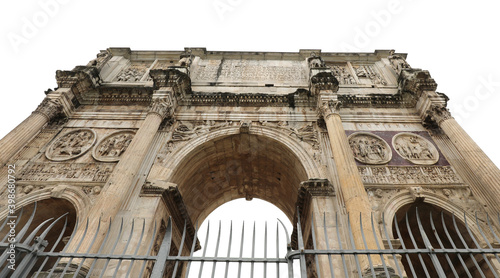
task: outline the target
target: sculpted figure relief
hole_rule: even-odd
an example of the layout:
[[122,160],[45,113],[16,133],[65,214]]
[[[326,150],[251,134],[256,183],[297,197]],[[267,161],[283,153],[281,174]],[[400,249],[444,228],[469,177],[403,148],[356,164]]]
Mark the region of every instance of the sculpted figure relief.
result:
[[95,132],[89,129],[80,129],[78,130],[72,131],[64,135],[52,143],[46,151],[46,157],[51,160],[58,161],[62,161],[67,160],[78,157],[82,155],[92,147],[96,140],[96,136]]
[[337,65],[333,65],[332,67],[331,65],[331,69],[339,82],[339,83],[343,85],[346,84],[356,84],[356,82],[354,78],[347,68],[344,66]]
[[416,134],[410,133],[399,133],[393,137],[392,142],[394,148],[399,155],[409,161],[415,164],[422,165],[431,165],[436,163],[439,159],[439,154],[437,150],[431,142],[420,136]]
[[109,162],[118,161],[120,156],[123,154],[131,142],[133,138],[135,133],[132,131],[121,131],[112,134],[105,138],[94,148],[93,155],[94,158],[99,161]]
[[372,65],[361,65],[354,67],[356,74],[360,80],[360,81],[364,78],[373,84],[387,85],[387,83],[381,75],[376,71]]
[[355,159],[362,163],[369,164],[384,164],[389,162],[392,157],[392,153],[390,148],[386,141],[379,137],[373,134],[369,133],[361,132],[356,132],[358,133],[351,134],[348,138],[349,143],[352,150]]

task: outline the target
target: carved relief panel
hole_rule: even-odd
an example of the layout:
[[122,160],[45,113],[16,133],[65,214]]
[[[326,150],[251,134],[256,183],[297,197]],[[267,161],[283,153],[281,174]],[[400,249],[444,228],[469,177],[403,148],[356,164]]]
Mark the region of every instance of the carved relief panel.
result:
[[357,83],[357,82],[347,63],[330,63],[326,65],[329,66],[337,80],[338,80],[340,85],[358,84]]
[[369,164],[385,164],[389,162],[392,158],[392,154],[391,149],[387,142],[380,137],[370,133],[362,132],[352,133],[348,138],[348,142],[353,152],[354,158],[358,161],[362,163]]
[[353,65],[353,68],[358,79],[361,84],[370,84],[387,85],[387,82],[377,70],[374,65]]
[[78,129],[67,133],[55,140],[46,150],[45,154],[48,159],[54,161],[63,161],[79,157],[88,151],[94,144],[97,138],[96,134],[93,130],[89,129]]
[[114,81],[123,82],[139,82],[146,73],[148,69],[151,64],[151,62],[134,62],[129,66],[125,68],[116,76]]
[[123,154],[131,142],[135,134],[135,131],[120,131],[109,135],[99,142],[93,150],[92,155],[96,160],[106,162],[114,162],[119,160],[121,155]]
[[422,165],[431,165],[436,163],[439,159],[439,154],[437,150],[433,144],[424,138],[416,134],[412,133],[399,133],[394,136],[392,140],[392,144],[395,150],[400,156],[409,161],[415,164]]

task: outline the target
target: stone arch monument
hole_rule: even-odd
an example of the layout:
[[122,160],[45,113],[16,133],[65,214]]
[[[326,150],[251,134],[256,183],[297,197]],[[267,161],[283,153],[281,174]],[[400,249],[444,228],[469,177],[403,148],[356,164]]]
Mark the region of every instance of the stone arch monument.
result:
[[[295,53],[277,52],[242,52],[208,51],[204,48],[187,48],[183,51],[133,51],[128,48],[110,48],[101,52],[86,65],[56,72],[57,88],[49,93],[33,113],[0,141],[0,209],[2,220],[10,214],[9,195],[15,199],[16,211],[37,201],[56,210],[70,209],[79,221],[87,219],[89,232],[110,219],[123,219],[123,228],[113,222],[106,231],[89,235],[82,224],[75,227],[72,241],[65,246],[66,251],[96,253],[139,245],[138,252],[148,252],[146,241],[156,242],[150,253],[158,251],[167,223],[171,223],[173,249],[183,254],[200,245],[195,238],[193,222],[202,222],[209,213],[223,203],[238,198],[259,198],[271,202],[283,211],[294,224],[301,220],[301,230],[296,228],[291,237],[291,248],[297,248],[299,235],[308,247],[314,238],[319,248],[347,246],[356,249],[378,249],[398,240],[392,229],[395,220],[419,203],[425,211],[446,210],[461,220],[471,222],[477,214],[481,220],[500,211],[500,171],[456,122],[445,107],[449,97],[436,91],[437,84],[428,71],[409,67],[405,54],[387,50],[377,50],[373,53],[333,53],[316,50],[301,50]],[[81,263],[80,273],[110,268],[110,276],[122,277],[131,264],[114,262],[104,265],[74,258],[73,264]],[[351,241],[346,233],[337,235],[337,225],[346,227],[345,217],[336,224],[322,225],[324,215],[350,215]],[[383,255],[359,259],[360,271],[385,264]],[[134,228],[131,220],[144,222],[144,237],[127,237],[121,230]],[[311,275],[330,276],[329,260],[323,255]],[[479,235],[487,223],[470,224],[474,234]],[[104,244],[106,237],[123,239],[116,244]],[[141,274],[135,267],[129,267],[134,278]],[[187,243],[179,250],[185,228]],[[343,277],[343,271],[334,269],[336,277]],[[346,265],[356,271],[354,262],[348,261]],[[383,215],[392,219],[383,223]],[[366,225],[373,219],[376,225]]]

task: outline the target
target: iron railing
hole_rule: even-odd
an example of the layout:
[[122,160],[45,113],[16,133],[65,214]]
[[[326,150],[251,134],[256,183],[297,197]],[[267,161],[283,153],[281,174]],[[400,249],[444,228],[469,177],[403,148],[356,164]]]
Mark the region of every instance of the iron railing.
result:
[[[497,268],[500,264],[500,239],[496,228],[488,216],[482,221],[476,215],[473,233],[465,215],[463,223],[456,216],[444,213],[420,217],[419,210],[394,217],[392,232],[382,216],[382,233],[386,239],[399,238],[404,240],[385,240],[386,246],[381,246],[381,239],[377,238],[377,249],[367,249],[362,220],[361,228],[365,249],[354,248],[354,239],[349,216],[337,215],[329,222],[324,214],[322,223],[316,226],[312,219],[309,239],[304,240],[303,227],[299,216],[296,227],[297,235],[297,249],[293,250],[289,234],[283,223],[277,224],[275,240],[271,240],[266,223],[262,239],[256,240],[256,229],[254,224],[250,239],[246,241],[244,223],[239,240],[239,254],[234,256],[233,246],[234,236],[232,223],[227,236],[221,237],[222,230],[220,221],[214,237],[210,235],[211,228],[207,229],[201,254],[195,254],[196,242],[191,243],[189,252],[185,250],[188,243],[185,224],[178,246],[174,247],[172,222],[170,218],[161,234],[155,225],[151,239],[141,248],[146,235],[145,220],[138,228],[136,221],[131,223],[129,232],[125,233],[124,222],[120,220],[117,236],[112,238],[110,231],[112,225],[110,220],[105,238],[97,253],[89,253],[102,226],[100,221],[96,233],[89,233],[89,221],[85,223],[84,236],[76,242],[74,234],[78,227],[74,227],[73,233],[61,251],[57,250],[69,228],[67,214],[55,219],[48,219],[35,227],[31,227],[36,213],[36,203],[33,211],[23,227],[15,233],[15,242],[11,237],[9,221],[21,221],[23,214],[22,209],[16,217],[7,218],[0,226],[0,235],[4,235],[0,243],[0,277],[72,277],[128,277],[279,277],[283,275],[289,277],[499,277]],[[86,252],[72,253],[66,250],[71,243],[79,248],[84,240],[91,240]],[[51,238],[58,238],[52,243],[48,243],[46,239],[49,233],[54,233]],[[64,222],[60,231],[53,230],[57,223]],[[15,258],[15,270],[9,267],[11,258]],[[261,245],[263,254],[256,255],[257,245]],[[373,264],[373,258],[380,258],[381,264]],[[372,216],[371,231],[377,228]],[[129,246],[132,242],[138,242],[137,246]],[[198,239],[198,228],[193,239]],[[270,253],[268,246],[276,247]],[[322,237],[323,242],[318,242],[317,237]],[[232,273],[230,265],[236,265]],[[155,241],[160,246],[154,247]],[[325,247],[320,249],[318,243]],[[286,243],[286,251],[282,248]]]

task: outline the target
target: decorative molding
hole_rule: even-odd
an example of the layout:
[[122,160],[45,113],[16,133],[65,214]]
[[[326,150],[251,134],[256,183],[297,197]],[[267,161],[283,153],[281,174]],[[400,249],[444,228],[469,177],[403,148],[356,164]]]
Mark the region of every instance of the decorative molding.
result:
[[389,184],[394,185],[398,184],[402,185],[413,184],[427,184],[432,185],[455,184],[460,184],[462,181],[450,166],[358,166],[359,173],[364,184]]
[[92,147],[96,141],[97,137],[96,133],[90,129],[78,129],[70,131],[56,139],[47,149],[45,153],[46,157],[50,160],[55,161],[63,161],[73,159],[78,157],[82,155],[88,151]]
[[399,88],[401,92],[409,92],[419,97],[422,91],[435,91],[437,87],[437,84],[428,71],[423,70],[419,69],[405,69],[407,70],[401,71],[398,83],[399,83]]
[[337,92],[339,88],[339,81],[335,77],[329,68],[323,69],[325,68],[314,69],[313,67],[311,70],[311,76],[309,84],[309,89],[314,96],[319,95],[320,91],[328,90],[333,92]]
[[422,165],[431,165],[437,163],[439,159],[439,153],[435,146],[430,142],[426,139],[421,136],[414,133],[405,132],[394,135],[392,139],[392,144],[395,151],[403,158],[415,164]]
[[173,111],[172,102],[169,97],[165,98],[157,98],[152,101],[149,107],[148,115],[150,113],[157,114],[160,118],[164,119],[172,115]]
[[135,131],[128,130],[124,131],[119,131],[111,134],[106,137],[99,142],[93,149],[92,155],[97,161],[108,162],[115,162],[120,160],[120,157],[125,151],[131,142],[135,134]]
[[344,107],[349,108],[359,107],[362,108],[366,107],[371,108],[373,107],[378,108],[414,108],[417,102],[417,98],[413,95],[406,93],[399,93],[390,95],[384,94],[356,95],[338,95],[338,100],[342,102]]
[[353,152],[354,158],[358,161],[365,164],[385,164],[389,162],[392,158],[392,153],[391,149],[389,145],[385,140],[378,136],[374,134],[366,132],[357,132],[352,134],[348,137],[348,141],[351,148]]

